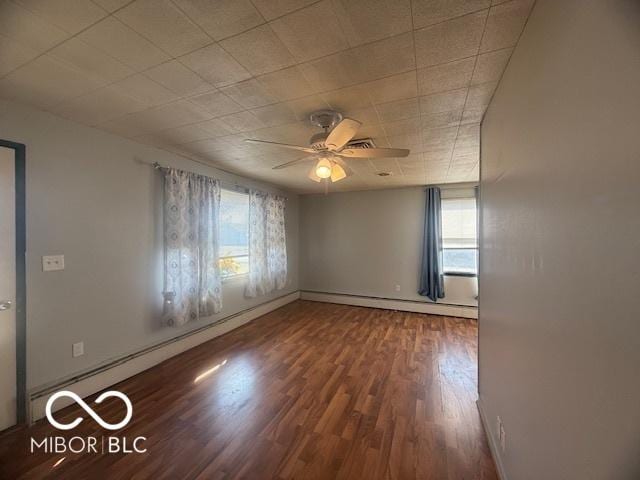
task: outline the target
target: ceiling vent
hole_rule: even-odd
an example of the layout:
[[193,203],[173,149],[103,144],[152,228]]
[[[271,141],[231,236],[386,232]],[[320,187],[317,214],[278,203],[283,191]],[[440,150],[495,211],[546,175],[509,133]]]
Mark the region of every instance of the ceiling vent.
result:
[[371,138],[364,138],[362,139],[356,139],[352,140],[347,143],[346,148],[376,148],[376,146],[374,142]]

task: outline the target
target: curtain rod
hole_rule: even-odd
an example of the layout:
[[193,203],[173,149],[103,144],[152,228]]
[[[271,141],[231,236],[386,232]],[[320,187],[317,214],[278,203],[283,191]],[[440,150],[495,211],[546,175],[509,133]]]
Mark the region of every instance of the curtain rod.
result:
[[[251,189],[247,187],[234,182],[234,183],[225,182],[219,179],[215,179],[220,182],[221,187],[232,190],[241,191],[248,194]],[[158,162],[149,162],[142,160],[138,160],[142,163],[152,166],[155,170],[159,170],[168,169],[174,167],[164,166]],[[189,173],[197,173],[195,172],[188,171]],[[188,170],[184,170],[182,171],[186,171]]]

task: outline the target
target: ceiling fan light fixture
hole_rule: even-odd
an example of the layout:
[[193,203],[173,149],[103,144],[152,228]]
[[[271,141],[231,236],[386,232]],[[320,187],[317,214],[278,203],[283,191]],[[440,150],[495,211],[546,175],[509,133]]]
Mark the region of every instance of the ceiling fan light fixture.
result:
[[315,173],[319,178],[324,179],[328,178],[332,176],[332,167],[333,169],[332,163],[329,159],[325,158],[321,158],[316,165],[315,169]]
[[347,175],[345,171],[339,164],[335,163],[334,163],[332,167],[331,176],[331,178],[330,176],[332,182],[336,182],[345,178],[346,178]]

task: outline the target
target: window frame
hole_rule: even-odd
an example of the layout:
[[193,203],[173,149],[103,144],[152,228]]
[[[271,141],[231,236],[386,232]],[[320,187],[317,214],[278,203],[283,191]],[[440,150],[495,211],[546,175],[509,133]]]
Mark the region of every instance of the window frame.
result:
[[[475,272],[468,272],[452,270],[447,270],[443,260],[443,276],[461,277],[474,278],[478,277],[478,264],[477,259],[479,254],[478,239],[478,232],[476,227],[475,246],[459,247],[445,247],[444,245],[445,241],[443,237],[442,242],[442,249],[443,255],[445,250],[475,250],[475,255],[476,261],[475,268]],[[463,198],[473,199],[475,206],[476,225],[477,227],[478,215],[477,197],[464,197],[441,198],[441,202],[448,200],[462,199]],[[443,211],[441,208],[441,216],[443,215]]]
[[[247,272],[242,273],[224,274],[220,271],[220,276],[222,283],[225,283],[240,279],[246,278],[249,274],[250,263],[249,262],[250,255],[249,242],[249,237],[247,240],[247,254],[235,255],[223,255],[219,253],[217,261],[219,262],[224,259],[246,258],[248,266]],[[229,188],[221,187],[221,205],[222,203],[222,192],[225,191],[246,196],[247,198],[247,229],[251,228],[250,227],[249,222],[249,192]],[[219,236],[222,228],[222,222],[220,218],[219,223]],[[250,231],[247,230],[247,238]],[[219,245],[219,251],[223,246]]]

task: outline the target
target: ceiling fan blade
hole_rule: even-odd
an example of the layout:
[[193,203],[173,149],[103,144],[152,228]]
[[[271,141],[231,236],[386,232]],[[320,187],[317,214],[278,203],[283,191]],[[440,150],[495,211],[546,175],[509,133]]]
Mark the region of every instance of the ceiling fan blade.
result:
[[275,142],[253,139],[245,139],[245,142],[255,143],[260,144],[264,144],[268,145],[296,150],[303,151],[309,153],[316,153],[316,151],[311,148],[294,145],[287,144]]
[[325,144],[328,150],[335,151],[343,147],[353,138],[362,124],[356,120],[345,118],[331,131],[325,141]]
[[280,169],[281,169],[301,163],[308,161],[315,160],[315,156],[308,156],[306,157],[305,157],[281,164],[271,168],[275,170]]
[[335,154],[349,158],[374,158],[397,157],[407,157],[411,151],[407,149],[389,148],[354,148],[350,149],[345,149]]

